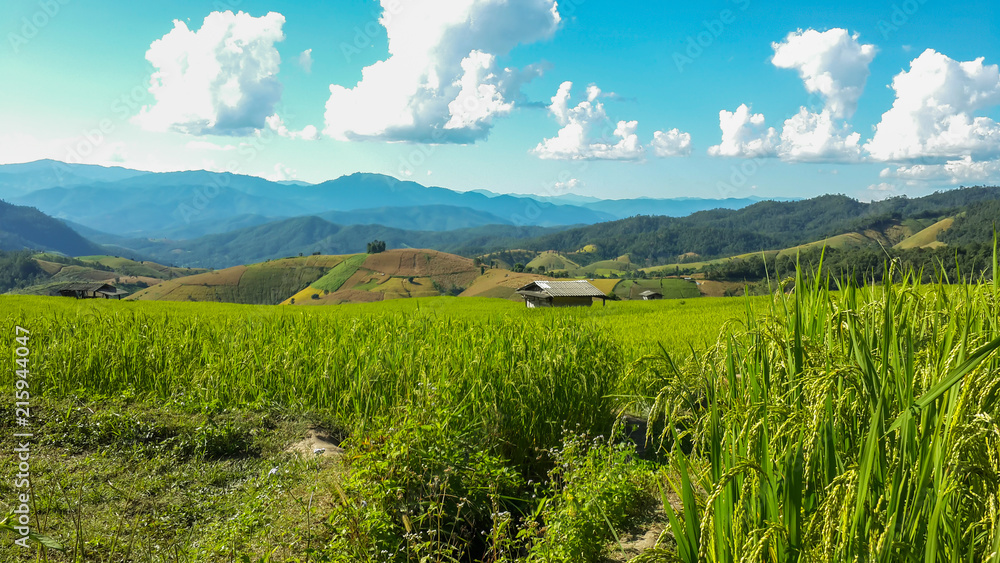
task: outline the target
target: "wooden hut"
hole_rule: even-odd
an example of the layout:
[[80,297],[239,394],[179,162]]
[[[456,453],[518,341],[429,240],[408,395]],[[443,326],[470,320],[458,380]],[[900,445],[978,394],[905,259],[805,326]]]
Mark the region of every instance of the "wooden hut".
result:
[[523,297],[527,308],[544,307],[591,306],[595,298],[600,298],[603,303],[607,296],[600,290],[585,280],[565,281],[557,281],[537,280],[518,289],[517,293]]
[[58,295],[83,299],[94,298],[119,299],[128,294],[125,290],[120,290],[109,284],[98,282],[73,282],[61,285],[56,291]]
[[654,290],[646,290],[639,294],[642,300],[656,300],[663,299],[663,295],[659,292]]

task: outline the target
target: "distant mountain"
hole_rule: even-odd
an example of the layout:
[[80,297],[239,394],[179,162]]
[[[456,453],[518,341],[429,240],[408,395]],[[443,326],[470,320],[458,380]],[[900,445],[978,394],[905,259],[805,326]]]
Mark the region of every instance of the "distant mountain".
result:
[[65,163],[53,160],[42,160],[33,162],[17,164],[0,165],[0,199],[8,199],[42,189],[61,186],[65,187],[98,182],[112,182],[144,175],[150,173],[118,167],[107,167]]
[[100,246],[89,241],[61,222],[33,208],[13,205],[0,200],[0,250],[20,250],[25,249],[54,251],[73,256],[99,254],[104,251]]
[[358,173],[314,185],[299,181],[272,182],[259,177],[204,171],[156,173],[45,161],[0,166],[0,195],[6,190],[12,203],[32,206],[52,216],[112,235],[148,238],[190,239],[289,217],[319,216],[338,224],[378,224],[405,230],[440,231],[494,224],[548,226],[591,224],[643,214],[682,216],[705,209],[744,207],[758,201],[754,198],[713,200],[692,198],[603,200],[572,194],[554,196],[497,194],[486,190],[457,191],[400,180],[385,175]]
[[[72,221],[107,233],[128,236],[153,236],[171,229],[186,228],[198,223],[211,225],[243,215],[296,216],[307,212],[309,208],[287,201],[281,192],[298,188],[277,185],[258,178],[217,175],[207,172],[179,172],[168,174],[151,174],[121,181],[43,189],[15,199],[18,204],[36,207],[55,217]],[[242,183],[253,184],[256,180],[271,186],[276,193],[271,197],[251,195],[233,186]]]
[[[519,243],[521,248],[538,251],[551,250],[568,253],[577,261],[593,262],[612,259],[627,254],[634,263],[648,265],[671,263],[681,255],[691,253],[710,258],[787,248],[850,232],[860,232],[903,220],[953,215],[965,209],[981,209],[983,202],[1000,200],[1000,187],[975,187],[944,191],[920,198],[899,197],[872,203],[863,203],[842,195],[827,195],[807,200],[790,202],[762,201],[741,209],[703,211],[684,217],[643,216],[570,229]],[[576,252],[591,245],[590,252]]]
[[404,230],[377,225],[337,225],[315,216],[308,216],[282,220],[229,232],[186,240],[133,239],[121,241],[121,245],[159,262],[194,267],[222,268],[290,256],[320,252],[325,255],[350,254],[365,250],[367,243],[376,239],[386,242],[388,248],[423,248],[448,251],[458,248],[503,246],[521,240],[555,232],[562,228],[522,227],[507,225],[494,225],[440,232]]
[[[559,205],[506,195],[490,197],[474,192],[458,192],[442,188],[430,187],[377,174],[354,174],[316,185],[300,183],[276,183],[257,177],[202,171],[147,173],[113,181],[106,180],[70,186],[45,187],[12,198],[14,203],[33,206],[55,217],[115,235],[139,237],[160,236],[166,233],[182,233],[186,237],[210,234],[209,230],[192,228],[196,224],[215,225],[239,216],[284,217],[308,216],[320,213],[411,207],[442,206],[466,209],[454,219],[446,222],[440,213],[429,213],[430,223],[420,224],[419,213],[400,218],[400,227],[413,227],[422,230],[440,230],[456,225],[481,225],[486,218],[491,222],[504,224],[550,226],[594,223],[616,218],[610,214],[577,206]],[[362,221],[373,222],[375,218],[367,216]],[[7,168],[0,166],[1,175]]]
[[398,229],[433,231],[445,231],[490,225],[511,224],[507,220],[487,212],[461,207],[445,205],[428,205],[424,206],[398,207],[385,207],[347,211],[330,211],[316,215],[335,224],[348,225],[390,225]]

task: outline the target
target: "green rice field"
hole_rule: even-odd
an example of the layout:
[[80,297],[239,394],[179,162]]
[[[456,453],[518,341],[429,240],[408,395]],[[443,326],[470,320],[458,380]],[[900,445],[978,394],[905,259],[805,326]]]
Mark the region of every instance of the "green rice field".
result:
[[[1000,561],[1000,291],[995,283],[920,286],[896,271],[892,284],[834,292],[800,278],[792,295],[597,304],[590,308],[532,309],[504,300],[441,297],[310,308],[189,303],[84,301],[22,296],[1,297],[0,330],[10,338],[13,361],[15,326],[30,330],[31,391],[36,438],[32,481],[36,537],[12,561],[774,561]],[[289,445],[316,431],[343,449],[336,456],[289,453]],[[14,448],[13,390],[0,400],[4,455]],[[0,484],[0,510],[14,510],[10,479]],[[630,538],[653,538],[641,546]]]

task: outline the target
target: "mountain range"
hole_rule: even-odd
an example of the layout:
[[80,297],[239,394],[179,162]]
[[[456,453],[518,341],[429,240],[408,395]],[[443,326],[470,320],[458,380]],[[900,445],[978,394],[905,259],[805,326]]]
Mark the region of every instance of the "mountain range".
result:
[[400,180],[385,175],[357,173],[318,184],[299,182],[272,182],[258,177],[203,171],[153,173],[117,168],[67,164],[56,161],[39,161],[31,163],[0,166],[0,198],[14,204],[34,207],[49,215],[106,234],[135,238],[188,239],[295,217],[318,216],[340,225],[381,225],[408,230],[441,231],[490,225],[539,226],[549,227],[592,224],[642,214],[681,216],[705,209],[744,207],[757,202],[758,198],[728,199],[638,199],[604,200],[566,194],[554,197],[498,194],[482,190],[458,191]]

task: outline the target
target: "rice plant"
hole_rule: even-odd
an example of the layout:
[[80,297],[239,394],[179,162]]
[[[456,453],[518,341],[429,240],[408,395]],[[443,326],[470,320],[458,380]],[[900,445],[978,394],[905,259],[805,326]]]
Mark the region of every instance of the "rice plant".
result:
[[[949,285],[943,279],[934,286],[918,286],[919,274],[889,268],[881,285],[860,288],[846,283],[836,292],[819,275],[809,282],[798,272],[793,296],[777,291],[764,316],[756,316],[748,300],[748,328],[732,330],[698,361],[675,363],[666,352],[648,366],[664,380],[653,414],[665,421],[660,443],[669,445],[676,470],[668,482],[684,500],[684,510],[670,521],[682,561],[769,561],[1000,561],[1000,364],[996,352],[1000,345],[1000,295],[996,281]],[[693,452],[676,447],[682,434],[691,440]],[[678,401],[684,397],[703,397],[700,403]]]

